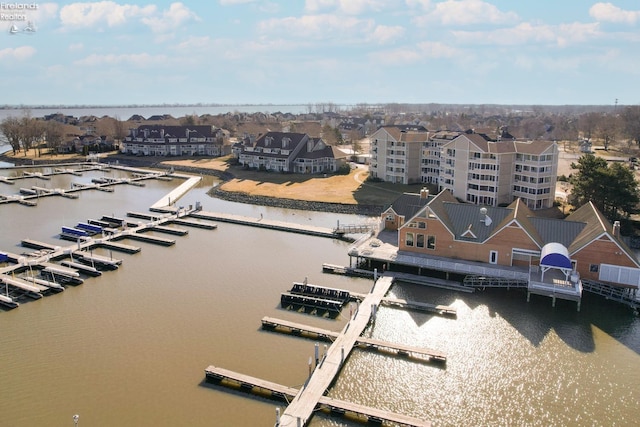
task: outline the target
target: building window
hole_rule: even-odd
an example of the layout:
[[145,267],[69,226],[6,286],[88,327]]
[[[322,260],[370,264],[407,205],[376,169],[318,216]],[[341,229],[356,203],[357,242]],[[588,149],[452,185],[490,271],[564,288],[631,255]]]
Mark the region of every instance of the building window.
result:
[[436,237],[434,236],[427,236],[427,248],[430,249],[435,250],[436,244]]
[[492,264],[497,264],[498,258],[498,252],[493,250],[491,250],[490,253],[489,262]]
[[424,248],[424,235],[422,234],[417,234],[416,237],[416,247],[423,248]]
[[590,266],[589,271],[593,273],[598,273],[599,271],[599,265],[597,264],[590,264]]
[[406,233],[406,246],[414,246],[414,233]]
[[418,228],[425,229],[426,229],[426,223],[424,222],[420,222],[422,221],[418,222]]

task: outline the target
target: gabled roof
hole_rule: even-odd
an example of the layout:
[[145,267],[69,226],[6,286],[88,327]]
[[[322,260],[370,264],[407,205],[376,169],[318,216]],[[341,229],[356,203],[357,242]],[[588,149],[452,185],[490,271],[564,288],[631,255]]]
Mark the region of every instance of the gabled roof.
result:
[[[448,190],[444,190],[436,196],[430,199],[428,203],[411,217],[407,216],[407,224],[414,217],[427,217],[431,214],[436,216],[441,223],[449,230],[456,240],[482,243],[499,232],[513,222],[523,229],[535,244],[540,248],[549,243],[558,243],[568,248],[571,255],[605,233],[623,249],[632,260],[637,263],[635,255],[621,240],[613,235],[613,227],[595,207],[592,203],[585,205],[563,220],[538,217],[519,199],[505,207],[480,206],[472,204],[462,203],[455,199]],[[394,202],[393,209],[397,212],[396,207],[401,205]],[[491,221],[485,221],[485,212]]]
[[412,193],[404,193],[396,199],[385,212],[390,210],[394,211],[397,215],[402,216],[406,219],[413,218],[434,196],[421,197],[420,194]]
[[[286,132],[267,132],[255,141],[255,147],[278,148],[288,150],[292,150],[305,140],[306,134],[302,133]],[[284,141],[288,138],[286,145]]]
[[391,126],[383,126],[377,131],[383,130],[387,132],[395,141],[410,142],[423,142],[428,141],[429,135],[430,135],[426,128],[422,126],[410,126],[395,125]]

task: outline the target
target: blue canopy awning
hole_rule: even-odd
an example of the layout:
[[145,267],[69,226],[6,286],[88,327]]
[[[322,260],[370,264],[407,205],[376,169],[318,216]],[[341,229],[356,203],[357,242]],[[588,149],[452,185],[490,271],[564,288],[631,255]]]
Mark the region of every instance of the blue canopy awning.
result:
[[569,256],[568,249],[559,243],[552,242],[547,244],[542,248],[541,252],[540,265],[553,268],[566,269],[573,269]]

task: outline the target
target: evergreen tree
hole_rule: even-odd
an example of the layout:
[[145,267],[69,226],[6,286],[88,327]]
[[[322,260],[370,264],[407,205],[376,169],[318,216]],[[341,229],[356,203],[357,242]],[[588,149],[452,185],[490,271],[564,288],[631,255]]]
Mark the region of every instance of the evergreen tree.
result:
[[570,179],[573,189],[571,195],[574,206],[579,207],[591,201],[606,217],[613,221],[622,217],[626,218],[636,210],[636,206],[640,200],[638,194],[638,184],[632,171],[621,163],[614,163],[610,168],[605,159],[590,154],[586,154],[579,158],[577,164],[572,162],[571,167],[577,170]]

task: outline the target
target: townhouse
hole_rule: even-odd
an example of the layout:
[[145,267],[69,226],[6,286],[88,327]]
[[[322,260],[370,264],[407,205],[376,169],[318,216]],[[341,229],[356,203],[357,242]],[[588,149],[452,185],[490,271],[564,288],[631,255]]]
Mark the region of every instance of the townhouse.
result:
[[125,137],[121,144],[121,152],[126,154],[159,156],[202,155],[217,157],[225,155],[230,153],[230,146],[224,143],[224,135],[221,129],[205,125],[170,126],[158,125],[143,125],[131,130],[129,135]]
[[308,134],[289,132],[268,132],[255,139],[247,137],[234,145],[233,152],[240,164],[248,167],[272,171],[309,174],[318,173],[329,173],[338,171],[347,161],[348,155],[335,147],[327,144],[320,138],[312,138]]

